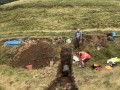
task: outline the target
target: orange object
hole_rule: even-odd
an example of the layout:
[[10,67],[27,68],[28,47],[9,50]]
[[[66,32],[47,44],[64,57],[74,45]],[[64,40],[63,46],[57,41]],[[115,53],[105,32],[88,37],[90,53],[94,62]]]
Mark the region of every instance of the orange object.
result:
[[112,67],[110,66],[105,66],[106,69],[111,70],[112,70]]
[[89,59],[92,57],[87,53],[83,51],[78,53],[80,54],[81,52],[82,56],[79,56],[82,60]]
[[32,65],[28,65],[26,66],[28,70],[32,70]]

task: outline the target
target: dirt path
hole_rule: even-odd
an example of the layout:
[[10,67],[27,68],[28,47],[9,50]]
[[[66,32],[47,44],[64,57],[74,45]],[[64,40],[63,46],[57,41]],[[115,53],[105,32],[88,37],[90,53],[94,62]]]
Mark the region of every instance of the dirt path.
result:
[[[26,33],[39,32],[43,32],[47,33],[48,31],[48,33],[52,32],[56,33],[69,32],[74,32],[76,30],[30,30],[26,31],[22,31],[22,33]],[[93,31],[120,31],[120,28],[106,28],[104,29],[82,29],[80,30],[90,32]],[[21,33],[21,31],[15,31],[13,32],[1,32],[0,34],[2,35],[6,34],[5,35],[10,33],[14,34],[17,33]]]
[[89,31],[87,32],[92,31],[120,31],[120,28],[107,28],[103,29],[86,29],[82,31]]

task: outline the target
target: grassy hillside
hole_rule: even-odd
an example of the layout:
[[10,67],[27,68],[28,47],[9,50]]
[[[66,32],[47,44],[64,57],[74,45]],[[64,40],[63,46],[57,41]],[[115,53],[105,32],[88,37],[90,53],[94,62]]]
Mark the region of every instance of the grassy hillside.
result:
[[[14,2],[3,4],[5,5],[0,5],[0,39],[7,39],[17,37],[19,38],[24,37],[30,38],[31,37],[38,37],[36,38],[47,36],[45,37],[56,36],[73,36],[74,30],[75,32],[76,27],[80,27],[84,32],[86,34],[100,34],[104,35],[109,31],[116,31],[120,36],[120,0],[20,0]],[[114,42],[108,42],[103,45],[100,46],[101,49],[99,51],[96,49],[99,44],[91,42],[89,43],[91,44],[86,44],[85,46],[81,46],[81,50],[83,50],[87,51],[91,54],[92,58],[92,59],[89,64],[97,63],[103,66],[101,71],[91,70],[89,66],[86,69],[82,70],[77,66],[73,66],[74,75],[76,80],[76,83],[80,90],[120,90],[120,71],[119,73],[120,68],[120,64],[116,67],[111,70],[107,70],[103,67],[106,65],[106,62],[109,58],[114,57],[119,57],[120,53],[120,44],[119,39],[115,39],[117,40]],[[56,76],[58,63],[52,66],[41,69],[38,69],[30,71],[22,68],[13,68],[8,65],[9,62],[18,51],[18,49],[22,46],[12,47],[4,47],[3,44],[2,40],[0,43],[0,78],[1,76],[0,85],[0,90],[42,90],[48,86],[52,80],[54,80]],[[51,75],[46,75],[46,77],[42,76],[47,72]],[[78,51],[73,49],[73,50],[75,51],[73,52]]]
[[[89,52],[92,57],[91,61],[88,63],[88,67],[83,70],[80,69],[79,66],[74,65],[73,68],[73,70],[77,86],[79,87],[79,90],[109,90],[119,90],[120,88],[120,82],[119,84],[120,74],[119,70],[120,68],[120,64],[119,64],[114,68],[111,70],[107,70],[105,69],[105,65],[107,65],[106,61],[110,58],[115,57],[119,57],[120,53],[120,43],[119,41],[120,39],[116,39],[116,41],[112,42],[107,42],[101,46],[100,44],[100,50],[97,50],[96,47],[97,43],[96,43],[93,41],[92,41],[88,44],[84,46],[80,46],[82,47],[79,49]],[[0,85],[0,90],[44,90],[49,85],[51,81],[55,79],[57,71],[58,65],[58,63],[55,64],[55,65],[40,69],[35,69],[31,71],[21,68],[13,68],[8,65],[9,62],[13,57],[21,46],[11,47],[3,47],[2,43],[1,41],[0,48],[0,78],[1,76]],[[96,64],[102,65],[102,70],[100,71],[95,70],[91,70],[90,66],[94,63],[98,63]],[[77,50],[73,49],[73,53],[75,53],[75,51]],[[57,47],[58,51],[60,48]],[[49,75],[46,74],[49,73]],[[99,47],[99,42],[98,45]],[[44,76],[45,74],[45,78]]]
[[[55,74],[56,68],[55,66],[51,68],[53,70],[49,70],[49,68],[47,68],[43,70],[36,70],[30,71],[23,69],[14,69],[4,65],[5,66],[0,66],[0,74],[1,78],[0,82],[1,82],[0,86],[0,90],[42,90],[46,87],[47,87],[50,82],[49,81],[53,80],[55,78]],[[78,67],[76,67],[73,69],[77,72],[75,72],[76,83],[78,84],[79,90],[111,90],[119,90],[120,88],[120,82],[119,84],[120,76],[119,67],[117,67],[112,70],[105,70],[103,67],[102,71],[95,71],[89,70],[91,69],[81,71]],[[49,71],[51,74],[52,75],[45,78],[42,78],[40,75],[41,72],[42,74],[44,70],[44,72]]]
[[[108,30],[117,29],[119,32],[120,24],[120,1],[118,0],[30,0],[28,1],[24,0],[21,0],[14,2],[3,5],[0,6],[0,36],[1,38],[8,37],[19,37],[17,36],[23,37],[27,37],[34,36],[38,37],[43,36],[63,36],[69,33],[62,33],[63,30],[67,31],[76,29],[76,27],[80,27],[82,30],[89,29],[98,29],[111,28]],[[54,33],[59,30],[60,31],[61,29],[61,33]],[[42,32],[46,30],[48,30],[48,32]],[[56,31],[54,32],[48,33],[51,31]]]

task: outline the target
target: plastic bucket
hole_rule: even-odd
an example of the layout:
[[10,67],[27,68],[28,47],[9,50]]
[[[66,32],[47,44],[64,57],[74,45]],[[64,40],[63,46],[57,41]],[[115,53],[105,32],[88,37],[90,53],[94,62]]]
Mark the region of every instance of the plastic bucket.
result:
[[28,65],[25,67],[29,70],[32,70],[32,65]]

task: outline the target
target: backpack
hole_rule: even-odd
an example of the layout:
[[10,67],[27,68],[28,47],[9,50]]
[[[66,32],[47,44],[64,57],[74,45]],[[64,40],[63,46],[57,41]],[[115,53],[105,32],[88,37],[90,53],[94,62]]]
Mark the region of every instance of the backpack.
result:
[[114,41],[114,38],[112,36],[108,36],[107,39],[109,41]]

